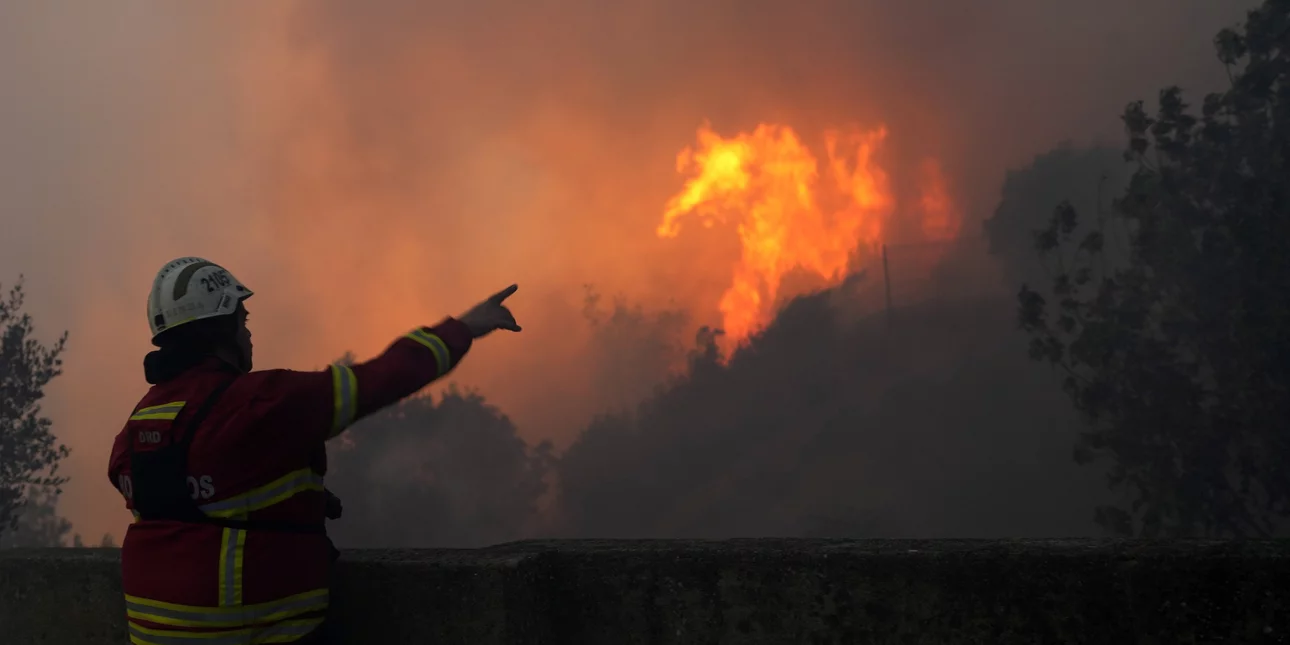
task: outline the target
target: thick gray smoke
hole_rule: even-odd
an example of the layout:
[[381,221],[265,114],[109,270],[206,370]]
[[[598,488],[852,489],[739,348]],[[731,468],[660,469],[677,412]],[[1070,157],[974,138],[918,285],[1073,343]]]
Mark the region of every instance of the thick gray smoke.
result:
[[[193,253],[216,257],[257,288],[255,332],[263,366],[311,367],[348,349],[368,356],[413,324],[429,323],[516,279],[526,333],[482,346],[457,376],[509,415],[503,424],[468,398],[424,404],[408,432],[441,428],[414,441],[440,441],[483,422],[498,445],[469,454],[506,471],[498,481],[521,492],[485,505],[494,516],[537,504],[540,518],[478,519],[399,540],[474,544],[539,530],[569,534],[688,534],[856,531],[942,533],[1077,532],[1086,495],[1035,507],[1066,464],[1067,412],[1017,351],[1007,305],[926,303],[889,339],[859,310],[831,320],[821,302],[846,305],[846,297],[808,298],[789,310],[753,353],[721,369],[708,364],[655,397],[702,324],[711,324],[737,249],[721,227],[665,243],[654,235],[663,203],[680,185],[672,161],[704,119],[727,135],[770,121],[792,125],[809,140],[831,124],[889,125],[889,166],[902,169],[923,156],[940,157],[955,200],[966,212],[964,247],[939,284],[994,268],[977,233],[999,202],[1005,174],[1064,141],[1118,145],[1122,105],[1174,82],[1200,90],[1224,81],[1209,39],[1254,3],[1175,0],[644,1],[462,2],[307,0],[279,3],[173,3],[125,0],[112,3],[1,3],[0,20],[0,281],[27,274],[33,313],[50,335],[70,329],[67,369],[48,401],[57,432],[74,450],[62,510],[85,536],[121,531],[129,520],[103,476],[109,440],[143,388],[137,365],[147,346],[141,311],[150,272],[171,257]],[[352,507],[403,508],[426,521],[466,508],[475,472],[419,511],[405,482],[349,493]],[[376,444],[407,451],[406,439],[354,431],[356,456],[335,455],[338,484],[378,481],[354,472],[385,463]],[[589,323],[581,311],[587,282],[631,304]],[[547,438],[571,450],[556,467],[518,457]],[[455,459],[446,451],[432,460],[440,482]],[[996,518],[982,504],[998,495],[1009,504]],[[546,468],[540,492],[529,468]],[[858,281],[872,294],[877,277]]]

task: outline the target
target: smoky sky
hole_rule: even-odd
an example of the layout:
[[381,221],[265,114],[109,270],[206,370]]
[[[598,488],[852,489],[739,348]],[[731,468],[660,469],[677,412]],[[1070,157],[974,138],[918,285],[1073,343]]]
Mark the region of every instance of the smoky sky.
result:
[[[729,135],[772,121],[793,126],[810,141],[829,125],[886,123],[892,131],[887,163],[898,169],[923,155],[940,158],[972,235],[997,200],[1005,171],[1064,141],[1118,143],[1122,106],[1173,82],[1200,91],[1223,81],[1210,38],[1254,3],[1162,0],[833,2],[821,0],[733,2],[411,2],[166,3],[154,0],[107,3],[9,2],[0,11],[0,283],[25,273],[39,332],[71,331],[65,373],[51,390],[46,409],[73,452],[62,509],[85,535],[122,531],[127,518],[104,474],[109,441],[144,388],[139,362],[148,345],[143,311],[151,273],[172,257],[194,254],[220,261],[258,292],[250,304],[259,367],[313,368],[349,351],[369,357],[407,328],[460,312],[498,287],[520,282],[513,304],[526,332],[483,341],[455,376],[507,412],[524,438],[570,444],[594,412],[647,390],[658,369],[634,371],[583,316],[586,284],[656,312],[680,312],[690,329],[717,321],[716,306],[738,252],[731,230],[719,228],[661,241],[653,234],[663,203],[681,185],[673,161],[704,120]],[[612,387],[603,374],[625,374]]]

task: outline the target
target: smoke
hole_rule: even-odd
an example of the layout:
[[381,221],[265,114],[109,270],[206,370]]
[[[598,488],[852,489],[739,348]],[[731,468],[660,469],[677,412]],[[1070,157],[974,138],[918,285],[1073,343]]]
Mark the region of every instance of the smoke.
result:
[[848,324],[830,303],[830,292],[793,301],[764,334],[722,366],[709,357],[696,357],[691,374],[650,399],[634,414],[600,418],[563,454],[559,469],[562,534],[615,537],[848,536],[895,537],[1016,537],[1096,535],[1091,508],[1107,499],[1101,472],[1074,465],[1069,451],[1080,424],[1064,399],[1054,375],[1026,360],[1024,339],[1011,331],[1012,302],[989,299],[918,305],[897,310],[889,324],[883,317]]
[[413,398],[355,426],[330,447],[329,488],[343,500],[344,514],[328,531],[334,541],[344,547],[461,547],[480,546],[518,539],[539,531],[539,504],[548,487],[544,481],[549,473],[550,445],[545,443],[532,450],[517,436],[515,427],[501,412],[477,395],[450,390],[436,402],[426,397]]
[[584,284],[627,296],[645,318],[678,311],[689,329],[713,322],[739,248],[721,226],[669,241],[654,236],[663,203],[680,185],[672,161],[705,119],[726,135],[750,130],[762,121],[790,124],[811,140],[831,125],[889,126],[891,164],[908,169],[927,156],[938,158],[970,239],[996,201],[1005,170],[1064,140],[1116,143],[1122,104],[1174,81],[1200,89],[1223,79],[1209,44],[1213,32],[1241,16],[1241,4],[1167,0],[846,2],[842,0],[666,2],[308,2],[185,4],[127,0],[113,3],[6,3],[0,7],[0,205],[0,276],[27,273],[33,312],[47,333],[71,329],[67,368],[49,400],[57,431],[74,449],[63,509],[86,535],[123,529],[128,516],[103,477],[109,440],[144,387],[137,369],[147,345],[142,311],[152,271],[174,256],[198,253],[225,264],[257,291],[252,308],[260,366],[314,367],[348,350],[370,356],[407,328],[454,314],[512,280],[522,286],[512,301],[526,331],[483,341],[455,376],[507,413],[525,439],[570,444],[593,413],[643,395],[662,370],[650,355],[639,379],[605,392],[603,370],[631,373],[636,360],[602,337],[584,316]]

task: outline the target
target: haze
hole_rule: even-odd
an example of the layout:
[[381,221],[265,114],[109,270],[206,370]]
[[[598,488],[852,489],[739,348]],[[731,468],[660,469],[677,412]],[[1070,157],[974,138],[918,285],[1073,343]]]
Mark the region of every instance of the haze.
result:
[[[647,311],[676,313],[651,329],[687,344],[700,324],[721,324],[719,304],[741,250],[731,225],[702,228],[695,219],[674,239],[656,235],[665,205],[686,181],[674,162],[704,122],[728,138],[770,122],[792,128],[817,149],[828,127],[889,128],[884,160],[900,194],[918,194],[908,169],[927,157],[939,160],[960,224],[963,265],[992,270],[978,243],[982,220],[994,210],[1006,172],[1063,142],[1121,146],[1119,111],[1173,82],[1199,93],[1225,80],[1209,40],[1255,3],[1200,0],[1009,0],[602,2],[595,0],[359,3],[328,0],[263,3],[49,2],[21,1],[0,4],[0,283],[26,274],[30,309],[46,338],[70,330],[65,373],[53,383],[46,406],[58,436],[73,448],[60,509],[84,536],[123,532],[129,516],[104,476],[109,443],[145,386],[140,366],[149,345],[143,306],[152,275],[168,258],[197,254],[224,264],[258,293],[250,303],[258,367],[317,368],[349,351],[369,357],[406,329],[460,312],[501,285],[520,283],[513,305],[526,331],[483,342],[451,380],[475,388],[510,417],[525,440],[567,446],[599,411],[637,404],[675,363],[606,339],[584,314],[585,285]],[[777,528],[730,521],[730,532]],[[915,415],[918,397],[895,398]]]

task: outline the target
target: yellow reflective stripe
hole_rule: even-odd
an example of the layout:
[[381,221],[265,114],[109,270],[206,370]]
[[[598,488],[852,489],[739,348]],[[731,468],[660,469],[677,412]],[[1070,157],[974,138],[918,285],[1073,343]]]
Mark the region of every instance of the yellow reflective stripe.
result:
[[319,628],[325,619],[323,617],[286,621],[266,629],[252,637],[252,643],[257,644],[296,642],[309,635]]
[[246,532],[243,530],[238,530],[237,547],[235,555],[235,561],[233,566],[234,576],[232,583],[234,591],[231,595],[234,605],[239,606],[243,605],[244,574],[244,563]]
[[240,627],[257,624],[276,622],[302,614],[327,609],[329,602],[329,589],[321,588],[267,602],[237,607],[211,607],[184,605],[153,600],[125,594],[128,618],[154,623],[184,627]]
[[180,611],[143,606],[127,601],[127,615],[130,619],[147,621],[152,623],[184,627],[213,628],[222,627],[237,627],[276,622],[306,613],[326,611],[329,603],[328,591],[324,588],[271,603],[254,606],[230,607],[219,608],[230,613],[212,614],[217,608],[194,608],[202,611]]
[[434,355],[438,369],[437,376],[445,375],[451,366],[450,359],[451,355],[447,346],[438,336],[428,333],[421,329],[416,329],[406,335],[417,342],[430,349]]
[[129,419],[130,421],[151,420],[174,420],[186,404],[185,400],[160,405],[143,408],[135,412]]
[[332,428],[329,436],[334,436],[339,434],[354,421],[357,411],[357,381],[356,376],[350,367],[342,365],[331,365],[334,404]]
[[246,534],[246,530],[225,527],[222,531],[218,587],[220,606],[229,607],[238,607],[242,605],[243,569],[243,560]]
[[198,632],[149,628],[133,623],[129,624],[130,641],[139,645],[237,645],[294,642],[307,636],[322,624],[323,617],[290,620],[271,625],[209,632]]
[[230,518],[273,506],[299,493],[309,491],[321,492],[324,487],[324,478],[308,468],[291,472],[272,482],[231,498],[205,504],[199,507],[205,514],[214,517]]

